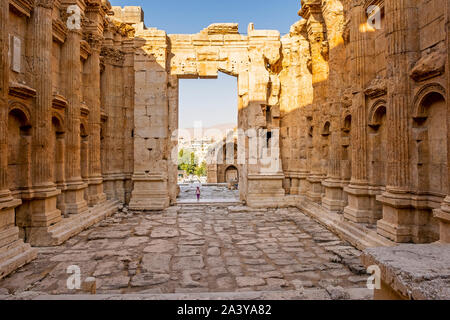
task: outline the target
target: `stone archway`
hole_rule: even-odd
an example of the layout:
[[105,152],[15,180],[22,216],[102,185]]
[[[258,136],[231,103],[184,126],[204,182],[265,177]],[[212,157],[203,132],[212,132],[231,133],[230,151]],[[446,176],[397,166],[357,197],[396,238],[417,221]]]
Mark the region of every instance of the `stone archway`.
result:
[[[136,210],[161,210],[176,202],[177,192],[177,165],[178,95],[178,78],[217,78],[219,71],[238,78],[238,128],[240,132],[238,140],[238,160],[240,168],[240,198],[249,205],[265,207],[276,206],[281,202],[285,194],[283,187],[284,176],[280,162],[279,138],[280,114],[279,105],[280,81],[278,77],[281,54],[281,44],[279,31],[255,30],[252,24],[248,27],[248,35],[238,34],[238,24],[213,24],[199,33],[192,35],[167,35],[164,31],[142,28],[137,30],[134,43],[141,48],[135,52],[135,111],[133,191],[129,208]],[[272,142],[269,147],[267,141]]]
[[225,182],[228,183],[238,183],[239,181],[239,173],[238,169],[235,166],[231,165],[233,166],[228,166],[225,171]]

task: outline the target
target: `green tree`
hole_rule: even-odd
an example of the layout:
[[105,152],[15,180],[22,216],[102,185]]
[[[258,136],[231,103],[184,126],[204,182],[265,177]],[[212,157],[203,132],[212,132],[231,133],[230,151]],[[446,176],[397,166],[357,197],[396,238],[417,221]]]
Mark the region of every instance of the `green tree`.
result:
[[208,176],[207,175],[207,164],[204,160],[199,167],[197,167],[195,174],[200,177]]

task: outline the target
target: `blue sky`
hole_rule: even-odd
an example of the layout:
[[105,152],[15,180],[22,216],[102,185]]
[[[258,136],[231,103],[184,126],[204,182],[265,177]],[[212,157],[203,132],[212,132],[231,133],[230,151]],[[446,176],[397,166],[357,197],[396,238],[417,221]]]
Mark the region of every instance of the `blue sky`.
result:
[[[165,31],[169,34],[178,33],[196,33],[213,23],[235,22],[239,24],[241,33],[246,33],[248,24],[253,21],[256,29],[273,29],[278,30],[283,34],[288,33],[291,25],[300,19],[297,14],[300,7],[300,0],[267,1],[263,0],[193,0],[189,1],[175,0],[160,1],[146,0],[109,0],[113,6],[142,6],[145,13],[145,23],[147,27],[156,27]],[[213,80],[180,80],[180,128],[186,128],[193,127],[195,121],[202,121],[204,126],[208,127],[222,123],[237,122],[237,79],[220,73],[219,79]]]

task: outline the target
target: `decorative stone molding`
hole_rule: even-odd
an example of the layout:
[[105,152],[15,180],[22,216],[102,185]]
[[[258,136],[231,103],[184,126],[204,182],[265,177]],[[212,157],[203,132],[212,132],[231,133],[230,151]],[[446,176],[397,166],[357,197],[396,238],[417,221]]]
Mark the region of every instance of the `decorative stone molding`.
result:
[[432,52],[430,50],[418,61],[412,69],[409,76],[417,82],[419,82],[442,75],[445,71],[446,57],[446,49],[442,47]]
[[374,78],[364,92],[367,96],[373,99],[379,97],[383,96],[387,94],[387,89],[386,80],[381,78]]
[[105,64],[106,62],[115,65],[119,64],[119,65],[123,63],[125,58],[125,56],[124,52],[118,49],[113,48],[109,47],[102,47],[101,52],[101,56],[103,57]]
[[24,84],[17,83],[13,82],[15,83],[10,83],[9,90],[9,95],[11,96],[20,98],[25,100],[33,98],[36,96],[36,90]]
[[89,107],[85,104],[87,103],[82,102],[80,106],[80,116],[82,117],[86,117],[88,116],[90,112]]
[[34,1],[32,0],[13,0],[9,1],[10,4],[13,9],[14,10],[20,14],[24,15],[29,18],[33,9],[34,5]]
[[53,39],[60,43],[64,43],[66,39],[68,30],[66,24],[61,21],[62,20],[57,19],[55,21],[54,19],[52,23],[53,31]]
[[202,31],[202,33],[205,33],[209,35],[222,34],[220,35],[229,34],[239,34],[239,30],[238,25],[237,23],[218,23],[216,24],[212,24]]
[[371,127],[375,129],[377,128],[381,125],[380,120],[377,115],[380,108],[386,108],[387,103],[385,99],[380,99],[375,102],[370,109],[369,113],[368,124]]
[[68,103],[65,97],[56,93],[53,94],[52,104],[53,108],[57,109],[58,110],[63,110],[67,107]]
[[25,120],[23,124],[21,124],[25,127],[31,127],[32,124],[31,119],[31,114],[29,108],[24,104],[20,102],[16,101],[10,101],[9,104],[8,112],[10,112],[14,110],[20,110],[21,113],[25,116]]
[[83,60],[87,60],[87,58],[91,55],[92,51],[90,46],[88,42],[84,40],[83,39],[80,43],[80,55]]
[[424,98],[428,96],[429,94],[433,93],[437,93],[441,95],[446,100],[446,90],[441,84],[437,83],[431,83],[426,85],[419,89],[418,93],[415,95],[412,106],[413,108],[412,113],[412,117],[417,120],[424,119],[428,118],[427,111],[423,103]]

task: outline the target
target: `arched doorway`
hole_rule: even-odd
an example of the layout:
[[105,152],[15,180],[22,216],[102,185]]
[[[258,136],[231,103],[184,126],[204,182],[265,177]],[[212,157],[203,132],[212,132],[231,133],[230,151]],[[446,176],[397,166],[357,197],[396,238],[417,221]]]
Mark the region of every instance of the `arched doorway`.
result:
[[414,232],[416,238],[415,242],[424,243],[429,243],[439,240],[439,222],[433,215],[433,210],[439,208],[442,202],[447,195],[449,186],[448,177],[448,170],[447,135],[448,131],[447,124],[447,105],[443,94],[444,90],[434,91],[434,87],[426,87],[416,100],[413,113],[414,160],[413,171],[413,177],[415,185],[416,193],[418,197],[427,201],[427,206],[423,208],[417,208],[417,225]]
[[225,179],[227,183],[233,183],[237,184],[239,181],[239,173],[238,169],[234,166],[229,166],[225,171]]

